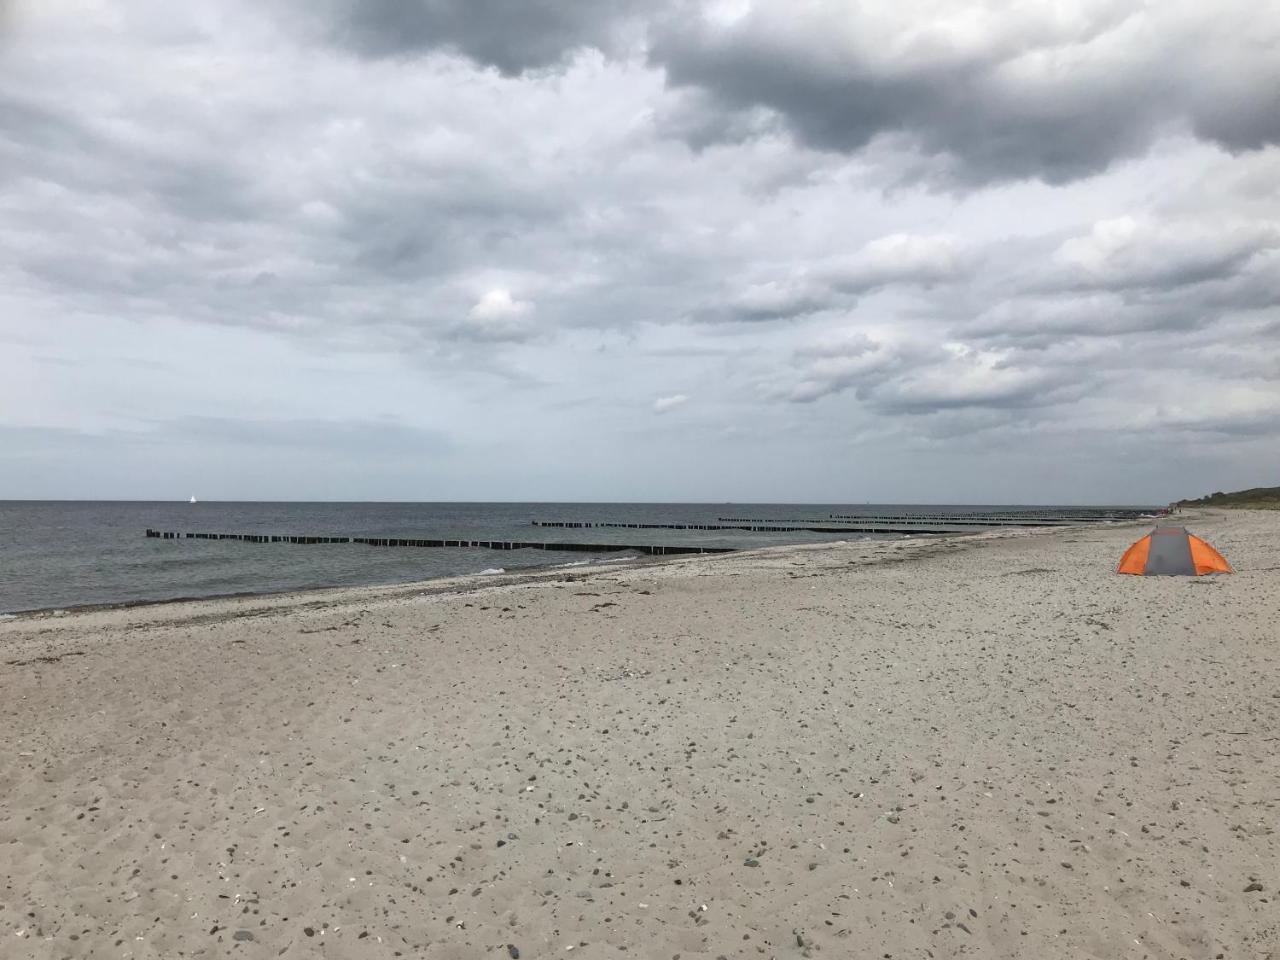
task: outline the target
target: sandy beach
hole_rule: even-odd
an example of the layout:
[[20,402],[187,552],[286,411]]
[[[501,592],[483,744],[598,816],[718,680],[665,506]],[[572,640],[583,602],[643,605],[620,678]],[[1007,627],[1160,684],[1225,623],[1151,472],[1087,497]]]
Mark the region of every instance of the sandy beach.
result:
[[644,958],[936,957],[1269,958],[1280,954],[1280,512],[1203,512],[1177,517],[1219,547],[1239,572],[1216,578],[1132,578],[1113,574],[1120,552],[1147,528],[1131,524],[798,548],[380,588],[172,604],[30,617],[0,622],[0,957]]

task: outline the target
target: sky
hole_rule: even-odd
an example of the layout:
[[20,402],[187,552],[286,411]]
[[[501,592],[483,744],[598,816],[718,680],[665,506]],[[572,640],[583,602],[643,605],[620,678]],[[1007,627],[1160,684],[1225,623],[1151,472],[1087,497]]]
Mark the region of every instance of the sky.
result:
[[0,0],[0,499],[516,500],[1147,504],[1280,481],[1280,9],[1250,0],[995,2],[784,0],[185,0]]

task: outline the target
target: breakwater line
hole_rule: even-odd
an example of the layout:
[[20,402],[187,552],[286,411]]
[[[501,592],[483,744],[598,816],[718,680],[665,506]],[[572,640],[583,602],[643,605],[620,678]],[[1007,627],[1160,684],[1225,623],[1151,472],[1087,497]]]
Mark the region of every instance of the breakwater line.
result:
[[1136,510],[1106,513],[1086,512],[1061,514],[1001,513],[986,514],[978,513],[880,515],[855,514],[831,514],[830,519],[839,521],[898,520],[912,520],[955,523],[982,523],[990,525],[1030,525],[1092,523],[1126,521],[1154,515],[1154,510]]
[[733,552],[738,548],[680,545],[538,542],[498,540],[401,538],[389,537],[359,537],[161,531],[148,528],[145,533],[148,538],[168,540],[227,540],[258,544],[293,544],[298,545],[353,544],[377,547],[426,548],[473,548],[510,551],[528,549],[552,551],[606,553],[615,552],[635,552],[653,556],[688,554],[715,554]]
[[719,523],[772,524],[789,524],[799,528],[806,528],[810,525],[841,524],[840,529],[848,529],[848,524],[869,525],[890,523],[899,526],[915,525],[938,526],[981,526],[988,527],[1011,526],[1029,527],[1034,526],[1058,526],[1135,519],[1128,517],[1121,518],[1103,517],[1028,517],[921,515],[894,516],[890,515],[835,515],[825,519],[780,520],[768,518],[717,517]]
[[911,522],[895,523],[854,524],[841,521],[829,521],[808,525],[778,522],[732,524],[728,523],[636,523],[601,521],[577,521],[533,520],[531,525],[550,528],[600,528],[711,531],[740,531],[758,533],[785,533],[806,532],[830,534],[870,533],[893,534],[934,533],[940,534],[968,532],[943,520],[930,524]]

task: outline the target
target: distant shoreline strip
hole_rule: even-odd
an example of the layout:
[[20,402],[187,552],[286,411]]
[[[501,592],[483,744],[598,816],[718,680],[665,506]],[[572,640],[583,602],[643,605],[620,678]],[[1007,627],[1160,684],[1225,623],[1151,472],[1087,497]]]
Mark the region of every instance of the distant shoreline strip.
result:
[[1077,523],[1110,521],[1127,518],[1059,517],[1055,518],[1041,517],[1020,519],[998,518],[903,517],[834,517],[824,520],[760,520],[744,518],[720,517],[717,523],[651,523],[598,521],[532,520],[532,526],[573,529],[580,528],[653,529],[711,531],[740,531],[762,533],[812,532],[829,534],[868,533],[899,534],[928,533],[963,533],[974,527],[1061,527]]

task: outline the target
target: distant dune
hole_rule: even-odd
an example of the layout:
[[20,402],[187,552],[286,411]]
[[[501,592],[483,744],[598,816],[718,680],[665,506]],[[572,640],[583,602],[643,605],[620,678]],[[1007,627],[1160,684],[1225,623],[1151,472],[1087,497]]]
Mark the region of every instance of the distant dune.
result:
[[1201,498],[1179,501],[1182,506],[1214,506],[1234,508],[1261,509],[1280,509],[1280,487],[1259,487],[1230,493],[1216,492]]

